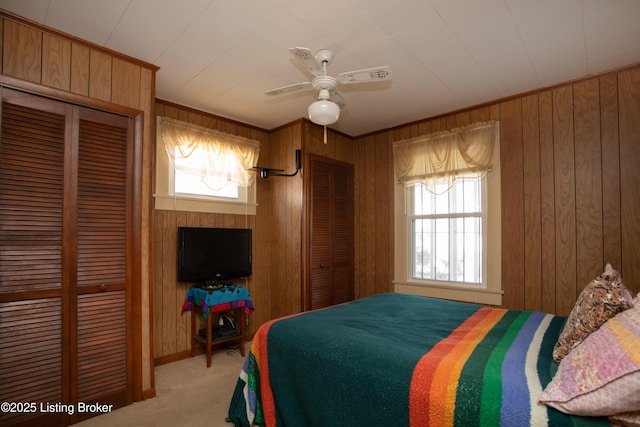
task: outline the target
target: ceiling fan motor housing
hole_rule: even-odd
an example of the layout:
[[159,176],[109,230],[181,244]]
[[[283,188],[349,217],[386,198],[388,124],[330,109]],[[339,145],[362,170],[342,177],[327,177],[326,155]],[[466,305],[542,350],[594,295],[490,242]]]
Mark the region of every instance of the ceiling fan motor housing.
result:
[[334,90],[337,85],[336,79],[327,75],[319,76],[313,79],[312,84],[313,88],[319,91],[323,89],[330,91]]

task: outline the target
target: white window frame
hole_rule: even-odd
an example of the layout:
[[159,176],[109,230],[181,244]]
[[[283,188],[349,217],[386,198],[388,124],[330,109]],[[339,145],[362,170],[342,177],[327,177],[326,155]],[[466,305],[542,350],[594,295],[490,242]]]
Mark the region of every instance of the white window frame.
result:
[[[472,212],[458,212],[440,213],[416,214],[413,204],[412,195],[414,191],[414,187],[421,184],[416,184],[406,187],[406,195],[408,216],[407,223],[408,244],[407,251],[409,255],[409,268],[408,277],[416,281],[438,285],[442,284],[487,288],[487,202],[487,192],[486,175],[478,177],[480,189],[480,210]],[[414,224],[415,220],[437,220],[460,219],[463,218],[478,218],[480,223],[480,258],[478,267],[480,272],[477,276],[478,282],[451,280],[452,270],[450,264],[448,275],[450,280],[443,280],[435,278],[415,277],[415,256],[414,252],[415,244],[414,242],[415,236]],[[456,251],[457,244],[454,231],[450,229],[448,238],[449,244],[450,259],[454,258]],[[462,183],[462,179],[455,182],[454,187],[442,194],[448,197],[452,191],[456,191],[456,184]]]
[[486,263],[483,273],[483,285],[413,279],[411,272],[411,253],[410,248],[411,228],[410,217],[408,211],[406,186],[396,181],[394,193],[395,204],[394,211],[394,292],[402,293],[483,304],[501,306],[502,302],[501,263],[502,252],[501,245],[501,203],[499,147],[495,147],[492,163],[492,170],[485,175],[485,196],[482,203],[486,203],[486,227],[483,231],[484,258]]
[[255,215],[257,206],[256,199],[256,180],[249,188],[238,186],[238,198],[219,197],[210,195],[186,193],[179,193],[175,191],[175,170],[168,158],[164,145],[159,138],[156,142],[156,187],[154,195],[155,201],[155,208],[161,210],[189,211],[196,212],[248,215]]

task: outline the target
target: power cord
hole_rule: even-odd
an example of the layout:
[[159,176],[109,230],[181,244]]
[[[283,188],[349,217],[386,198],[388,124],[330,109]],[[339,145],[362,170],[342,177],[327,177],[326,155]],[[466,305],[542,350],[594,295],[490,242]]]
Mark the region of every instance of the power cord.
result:
[[[232,355],[238,353],[240,350],[240,346],[235,346],[228,349],[227,348],[226,354],[228,355]],[[245,341],[245,353],[247,353],[246,350],[251,348],[251,341]]]

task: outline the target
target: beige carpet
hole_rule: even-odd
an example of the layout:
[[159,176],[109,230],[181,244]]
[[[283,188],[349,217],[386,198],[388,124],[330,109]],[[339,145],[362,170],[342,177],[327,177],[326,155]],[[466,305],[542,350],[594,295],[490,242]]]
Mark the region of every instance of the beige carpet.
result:
[[244,359],[238,351],[231,353],[224,349],[214,351],[211,368],[206,368],[206,355],[201,355],[156,367],[155,372],[156,397],[130,405],[107,414],[101,415],[74,425],[86,427],[166,426],[229,427],[233,424],[225,422],[231,397],[237,381]]

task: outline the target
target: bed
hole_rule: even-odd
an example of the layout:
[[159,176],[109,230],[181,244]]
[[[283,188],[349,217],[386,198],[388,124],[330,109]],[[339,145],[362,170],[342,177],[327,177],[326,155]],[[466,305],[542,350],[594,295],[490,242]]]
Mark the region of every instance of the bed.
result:
[[608,418],[570,416],[537,402],[538,398],[555,373],[558,365],[552,359],[553,348],[563,328],[566,318],[538,312],[509,310],[401,294],[384,293],[324,309],[273,320],[261,326],[255,336],[231,400],[228,421],[240,427],[254,424],[272,426],[517,426],[610,425]]

